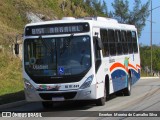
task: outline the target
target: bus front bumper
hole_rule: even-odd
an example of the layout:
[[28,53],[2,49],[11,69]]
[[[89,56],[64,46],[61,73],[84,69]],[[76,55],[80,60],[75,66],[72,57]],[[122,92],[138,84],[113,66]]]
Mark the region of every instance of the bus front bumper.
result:
[[97,99],[96,96],[96,85],[91,85],[91,86],[85,89],[72,90],[64,91],[38,91],[35,89],[30,89],[32,90],[25,89],[25,96],[27,101],[61,101],[76,100],[90,100]]

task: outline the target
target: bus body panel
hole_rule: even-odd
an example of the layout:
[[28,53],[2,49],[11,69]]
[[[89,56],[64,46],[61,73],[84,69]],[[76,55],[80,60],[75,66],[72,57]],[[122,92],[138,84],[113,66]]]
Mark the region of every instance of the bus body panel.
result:
[[[115,62],[114,63],[110,63],[110,76],[111,74],[110,79],[112,85],[111,85],[113,89],[114,90],[110,92],[112,93],[118,91],[127,87],[127,80],[129,69],[131,72],[132,80],[132,84],[136,83],[137,80],[140,79],[140,69],[138,64],[135,63],[138,63],[130,59],[134,59],[133,58],[129,56],[134,56],[132,55],[128,55],[124,56],[126,55],[122,56],[118,58],[111,57],[113,58],[111,59],[115,59]],[[125,68],[124,62],[126,57],[129,58],[129,63],[128,68]],[[138,55],[134,55],[136,57]]]

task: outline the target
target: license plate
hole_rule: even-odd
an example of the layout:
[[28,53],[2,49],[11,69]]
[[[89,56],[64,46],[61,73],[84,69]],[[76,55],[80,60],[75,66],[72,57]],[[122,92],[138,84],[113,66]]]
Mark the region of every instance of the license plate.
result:
[[64,97],[54,97],[53,96],[52,101],[64,101]]

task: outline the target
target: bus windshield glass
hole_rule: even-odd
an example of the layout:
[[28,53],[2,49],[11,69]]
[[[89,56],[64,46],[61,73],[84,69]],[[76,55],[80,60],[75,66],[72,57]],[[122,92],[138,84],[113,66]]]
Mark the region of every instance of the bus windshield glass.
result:
[[69,36],[71,37],[48,38],[28,39],[24,41],[24,64],[26,72],[30,75],[35,76],[57,76],[72,75],[76,75],[87,72],[91,66],[91,54],[90,37],[88,36]]

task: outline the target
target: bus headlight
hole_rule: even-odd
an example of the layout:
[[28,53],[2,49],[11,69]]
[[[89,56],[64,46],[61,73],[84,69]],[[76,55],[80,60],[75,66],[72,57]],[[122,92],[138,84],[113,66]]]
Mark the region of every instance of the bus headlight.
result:
[[30,82],[25,79],[24,80],[24,87],[29,90],[33,90],[34,88]]
[[91,84],[94,77],[94,75],[90,75],[92,76],[89,76],[81,86],[80,89],[84,89],[88,87],[90,87]]

